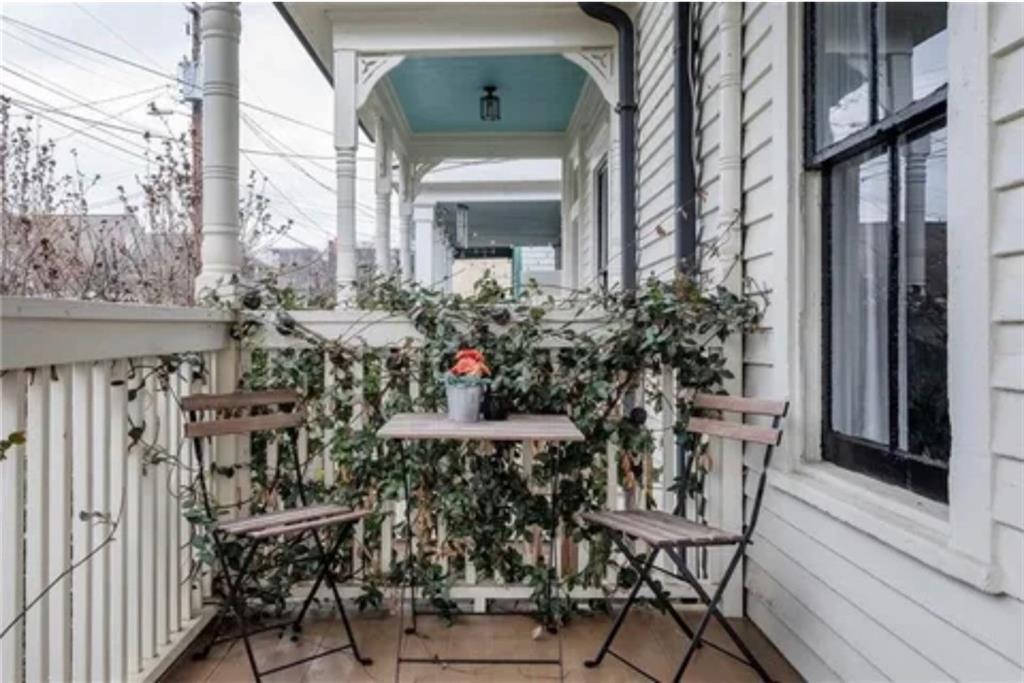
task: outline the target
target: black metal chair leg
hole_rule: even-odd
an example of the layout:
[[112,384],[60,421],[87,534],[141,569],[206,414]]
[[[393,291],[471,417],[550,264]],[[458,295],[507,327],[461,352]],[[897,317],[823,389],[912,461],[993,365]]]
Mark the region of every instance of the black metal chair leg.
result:
[[356,638],[350,623],[335,581],[332,574],[329,570],[325,578],[332,592],[346,632],[348,640],[351,645],[353,654],[356,660],[365,667],[373,664],[372,658],[362,656],[359,650]]
[[[333,573],[330,568],[330,560],[335,556],[346,536],[340,532],[337,539],[333,545],[328,556],[322,556],[323,570],[322,575],[331,590],[345,629],[348,640],[351,645],[354,657],[361,664],[365,666],[372,665],[373,660],[367,657],[363,657],[360,653],[356,639],[342,601]],[[323,546],[318,533],[314,533],[318,547],[322,550]]]
[[253,674],[256,683],[260,683],[261,678],[260,673],[249,637],[249,632],[244,599],[240,593],[243,580],[255,556],[260,541],[253,541],[239,571],[238,579],[235,583],[231,582],[226,558],[222,553],[221,561],[230,591],[229,600],[238,620],[242,638]]
[[595,658],[585,661],[584,664],[588,669],[598,666],[608,652],[613,641],[621,627],[629,610],[634,602],[644,582],[643,578],[649,570],[657,556],[658,552],[656,549],[649,557],[640,570],[640,574],[629,595],[627,601],[606,637]]
[[[641,577],[651,590],[656,599],[688,638],[694,639],[694,632],[673,607],[668,599],[662,597],[650,574],[649,568],[641,573]],[[619,536],[612,536],[612,540],[634,566],[635,570],[640,571],[642,566]],[[655,549],[655,556],[662,549]],[[698,648],[702,646],[701,642],[698,642]]]
[[292,641],[297,640],[297,634],[302,631],[302,623],[308,610],[312,603],[328,569],[325,564],[317,575],[311,588],[303,602],[299,612],[291,626],[293,633]]
[[[727,567],[713,596],[709,596],[693,575],[677,561],[677,565],[707,607],[695,631],[696,637],[702,637],[713,616],[720,624],[739,649],[748,662],[755,670],[763,681],[770,683],[772,679],[767,671],[739,636],[723,614],[719,611],[718,606],[728,582],[742,558],[746,545],[741,542]],[[695,651],[694,640],[688,648],[673,680],[677,682],[682,680],[682,676]]]

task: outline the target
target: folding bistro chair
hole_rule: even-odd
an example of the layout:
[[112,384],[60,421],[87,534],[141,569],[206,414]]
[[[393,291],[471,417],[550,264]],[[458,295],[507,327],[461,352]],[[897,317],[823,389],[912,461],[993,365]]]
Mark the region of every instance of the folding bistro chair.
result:
[[[586,522],[602,527],[640,576],[595,658],[584,663],[588,667],[598,667],[606,654],[610,654],[643,675],[658,680],[610,648],[642,585],[648,584],[656,600],[691,640],[672,681],[680,681],[695,652],[702,645],[704,633],[712,617],[716,618],[750,665],[764,681],[771,681],[768,673],[719,610],[718,604],[751,539],[758,517],[771,457],[782,436],[781,422],[788,410],[788,402],[707,394],[696,394],[693,408],[742,414],[773,417],[770,427],[737,423],[699,417],[692,417],[687,426],[687,432],[716,436],[765,446],[762,468],[750,518],[742,533],[730,532],[687,520],[680,516],[684,497],[681,493],[674,513],[649,510],[635,510],[585,513],[581,516]],[[689,584],[707,608],[694,630],[689,627],[652,580],[650,573],[660,552],[665,552],[681,573],[673,575]],[[735,551],[722,576],[713,596],[709,596],[684,561],[685,548],[735,545]],[[641,540],[650,546],[650,554],[642,561],[630,548],[625,539]]]
[[[299,429],[305,420],[298,392],[283,389],[244,393],[191,395],[181,401],[188,416],[184,434],[193,441],[202,503],[209,518],[215,520],[216,514],[208,490],[203,459],[203,441],[217,436],[238,435],[286,430],[291,442],[299,506],[293,509],[262,514],[215,523],[212,529],[212,538],[221,567],[226,604],[218,616],[218,623],[228,611],[238,620],[240,635],[212,639],[209,644],[242,637],[255,681],[264,675],[351,648],[356,660],[366,666],[373,661],[361,655],[337,587],[338,580],[331,566],[344,540],[355,523],[372,513],[366,510],[351,510],[330,504],[308,505],[303,480],[303,467],[298,454]],[[315,580],[295,619],[254,630],[249,626],[242,588],[247,579],[255,579],[255,573],[249,575],[257,549],[265,543],[277,541],[297,544],[308,535],[312,535],[318,567]],[[259,670],[250,639],[255,632],[290,626],[295,634],[300,632],[302,622],[322,581],[331,589],[348,638],[345,645],[264,670]],[[244,546],[240,567],[233,577],[224,545],[228,539],[240,541]],[[335,539],[327,545],[321,537],[320,531],[338,527]],[[272,484],[276,488],[281,466],[279,462]]]

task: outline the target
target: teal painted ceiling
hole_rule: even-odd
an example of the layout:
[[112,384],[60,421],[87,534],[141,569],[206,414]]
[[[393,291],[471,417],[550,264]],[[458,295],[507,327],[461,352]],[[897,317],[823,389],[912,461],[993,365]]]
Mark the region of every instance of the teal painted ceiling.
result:
[[[476,132],[560,132],[566,129],[586,76],[580,68],[558,55],[516,55],[512,56],[448,57],[408,57],[389,74],[413,133]],[[501,101],[501,120],[496,122],[481,121],[479,114],[479,101],[485,85],[495,85]]]

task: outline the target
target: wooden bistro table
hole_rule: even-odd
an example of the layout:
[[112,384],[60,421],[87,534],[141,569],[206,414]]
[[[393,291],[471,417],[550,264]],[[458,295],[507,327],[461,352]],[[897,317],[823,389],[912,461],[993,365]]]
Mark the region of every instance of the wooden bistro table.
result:
[[[376,434],[382,439],[407,441],[440,440],[499,442],[577,442],[585,440],[583,435],[567,415],[512,414],[507,420],[464,423],[450,421],[445,414],[403,413],[394,415]],[[403,663],[448,665],[468,664],[521,665],[528,664],[561,666],[561,659],[501,659],[421,657],[403,657],[403,635],[416,633],[417,624],[415,571],[410,571],[411,607],[411,626],[400,631],[397,655],[397,668]],[[558,449],[552,449],[554,478],[551,487],[551,525],[549,529],[551,546],[546,590],[549,604],[553,582],[556,578],[555,541],[557,531]],[[403,449],[402,464],[404,475],[406,499],[405,512],[407,547],[411,559],[414,549],[411,515],[409,473]]]

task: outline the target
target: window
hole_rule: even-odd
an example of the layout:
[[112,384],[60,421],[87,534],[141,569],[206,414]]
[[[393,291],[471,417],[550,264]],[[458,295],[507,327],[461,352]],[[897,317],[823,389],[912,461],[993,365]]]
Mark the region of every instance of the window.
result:
[[810,5],[806,14],[806,165],[823,173],[824,368],[823,457],[843,467],[853,469],[938,500],[946,501],[950,437],[947,391],[946,273],[946,5],[941,3],[842,3]]
[[598,281],[602,287],[607,288],[608,284],[609,256],[608,173],[607,162],[603,161],[595,174],[595,214],[596,248],[598,275]]

